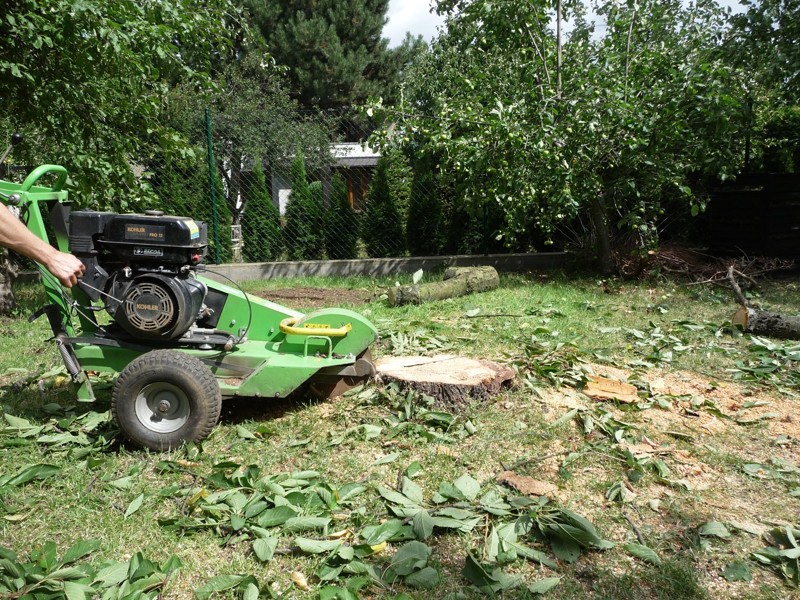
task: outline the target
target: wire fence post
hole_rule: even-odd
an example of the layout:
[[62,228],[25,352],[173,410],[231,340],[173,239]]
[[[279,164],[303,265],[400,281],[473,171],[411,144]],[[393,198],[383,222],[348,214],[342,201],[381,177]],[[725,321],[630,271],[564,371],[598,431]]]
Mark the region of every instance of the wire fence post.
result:
[[489,207],[488,203],[484,198],[483,205],[483,245],[484,255],[488,256],[490,247],[490,243],[489,239],[490,237],[489,214]]
[[219,253],[218,221],[217,212],[216,186],[212,138],[212,128],[210,111],[207,107],[205,110],[205,122],[206,130],[210,193],[212,208],[212,222],[215,260],[215,264],[219,264],[220,260]]

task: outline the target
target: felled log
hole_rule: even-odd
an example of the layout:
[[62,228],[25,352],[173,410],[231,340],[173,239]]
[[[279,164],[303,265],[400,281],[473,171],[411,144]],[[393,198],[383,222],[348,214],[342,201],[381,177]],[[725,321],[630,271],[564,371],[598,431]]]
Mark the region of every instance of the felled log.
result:
[[396,382],[401,390],[413,390],[433,397],[438,405],[448,408],[457,408],[465,405],[474,400],[481,401],[491,398],[513,382],[515,374],[511,368],[488,360],[467,358],[450,355],[440,355],[431,357],[417,356],[383,357],[376,362],[377,379],[384,383]]
[[732,325],[739,328],[747,333],[763,336],[784,339],[800,339],[800,316],[788,316],[777,313],[757,309],[749,305],[736,280],[733,267],[728,268],[727,276],[740,306],[732,318]]
[[442,281],[419,285],[397,286],[390,288],[388,292],[388,299],[391,306],[398,306],[408,304],[419,304],[430,301],[462,296],[474,293],[496,289],[499,285],[499,276],[496,270],[490,266],[478,266],[476,267],[451,267],[446,270]]
[[732,319],[732,324],[741,328],[744,332],[762,336],[785,339],[800,339],[800,316],[788,316],[776,313],[743,306],[737,310]]

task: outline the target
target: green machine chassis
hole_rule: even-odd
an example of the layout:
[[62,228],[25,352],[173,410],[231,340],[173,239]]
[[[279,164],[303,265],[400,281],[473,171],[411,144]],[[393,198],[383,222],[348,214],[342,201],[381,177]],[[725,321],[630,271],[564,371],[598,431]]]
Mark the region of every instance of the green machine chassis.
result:
[[[77,389],[77,397],[84,402],[95,398],[87,372],[120,373],[112,397],[112,413],[124,434],[136,444],[155,449],[168,449],[207,436],[219,418],[222,397],[283,398],[302,388],[318,396],[332,396],[374,374],[368,348],[377,338],[377,330],[366,318],[350,310],[330,308],[303,314],[197,274],[197,279],[206,285],[220,315],[215,330],[194,332],[191,345],[181,340],[169,342],[135,340],[110,333],[95,317],[101,311],[78,286],[68,292],[40,265],[41,280],[50,303],[34,315],[47,315],[60,353]],[[67,170],[57,165],[42,165],[29,174],[21,185],[0,180],[0,202],[18,207],[21,218],[32,233],[65,252],[69,251],[68,221],[69,202],[66,190]],[[45,175],[57,178],[49,188],[38,183]],[[50,239],[44,216],[48,214],[54,239]]]

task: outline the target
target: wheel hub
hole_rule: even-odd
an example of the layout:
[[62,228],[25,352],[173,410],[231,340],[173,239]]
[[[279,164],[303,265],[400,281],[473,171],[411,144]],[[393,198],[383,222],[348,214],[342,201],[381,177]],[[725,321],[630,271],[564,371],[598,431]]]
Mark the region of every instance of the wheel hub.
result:
[[135,400],[135,414],[141,424],[151,431],[163,434],[176,431],[186,424],[189,419],[191,411],[189,399],[184,391],[179,387],[167,382],[157,382],[144,386],[138,394]]

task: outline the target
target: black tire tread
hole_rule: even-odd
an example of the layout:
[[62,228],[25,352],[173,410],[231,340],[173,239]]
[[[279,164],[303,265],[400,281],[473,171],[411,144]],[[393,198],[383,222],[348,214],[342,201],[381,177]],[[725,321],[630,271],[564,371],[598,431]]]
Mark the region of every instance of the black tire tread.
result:
[[[207,402],[208,412],[205,419],[196,430],[191,439],[182,441],[199,441],[208,437],[218,422],[222,405],[221,393],[215,377],[211,371],[197,358],[173,349],[159,349],[150,351],[132,360],[120,374],[112,392],[111,413],[115,422],[127,434],[118,417],[122,403],[126,401],[122,396],[129,380],[138,376],[143,371],[156,371],[166,369],[173,371],[182,371],[190,376],[199,386]],[[175,449],[176,443],[153,445],[134,439],[135,443],[157,450]]]

